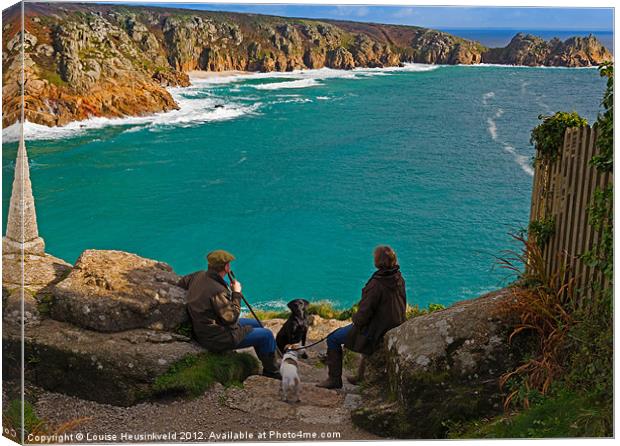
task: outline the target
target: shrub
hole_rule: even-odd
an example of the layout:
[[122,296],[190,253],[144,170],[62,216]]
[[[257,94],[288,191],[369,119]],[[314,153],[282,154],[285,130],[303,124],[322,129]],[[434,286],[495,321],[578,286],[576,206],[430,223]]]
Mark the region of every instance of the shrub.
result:
[[548,217],[540,220],[531,221],[528,227],[528,232],[530,237],[533,237],[540,249],[543,249],[555,232],[555,218],[551,217]]
[[[522,234],[512,236],[523,245],[522,252],[511,252],[512,256],[500,260],[500,266],[520,274],[522,286],[513,287],[514,298],[513,309],[520,319],[509,338],[509,342],[518,334],[528,332],[536,335],[537,346],[531,357],[527,358],[518,368],[503,375],[500,379],[500,386],[512,385],[510,392],[505,401],[506,409],[516,397],[521,396],[520,401],[525,407],[529,406],[532,392],[544,395],[548,392],[553,381],[561,374],[566,357],[565,344],[569,330],[574,322],[573,311],[575,304],[573,285],[574,281],[563,266],[557,271],[547,275],[541,248],[535,241],[524,238]],[[526,265],[525,271],[521,271],[521,265]]]
[[608,409],[589,397],[570,391],[562,390],[551,397],[545,397],[536,405],[529,409],[517,413],[488,420],[480,420],[461,426],[451,426],[449,438],[537,438],[600,437],[609,436],[612,427],[611,420],[607,413]]
[[557,112],[552,116],[539,115],[538,119],[544,121],[534,128],[531,133],[530,143],[535,145],[537,152],[537,159],[552,160],[556,158],[563,143],[565,130],[568,128],[579,127],[584,127],[588,125],[587,120],[581,117],[575,112]]
[[428,307],[421,309],[417,304],[413,306],[407,304],[406,313],[406,319],[408,319],[429,314],[433,312],[438,311],[445,309],[446,307],[441,304],[435,304],[431,303]]

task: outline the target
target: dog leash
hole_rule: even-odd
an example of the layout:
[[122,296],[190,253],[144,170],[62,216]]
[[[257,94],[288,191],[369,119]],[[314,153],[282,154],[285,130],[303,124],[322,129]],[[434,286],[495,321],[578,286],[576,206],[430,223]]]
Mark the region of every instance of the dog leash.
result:
[[[264,326],[259,318],[254,311],[252,307],[246,299],[242,293],[240,293],[241,295],[241,299],[242,299],[244,303],[250,311],[252,315],[257,322],[260,328],[264,328]],[[228,277],[231,283],[232,284],[236,279],[234,274],[232,270],[231,269],[228,273]],[[277,346],[276,345],[276,349],[278,353],[279,353],[281,357],[283,354]]]
[[321,339],[311,344],[295,348],[292,348],[286,349],[285,353],[288,351],[296,351],[312,347],[324,341],[332,334],[340,328],[340,327],[331,332]]

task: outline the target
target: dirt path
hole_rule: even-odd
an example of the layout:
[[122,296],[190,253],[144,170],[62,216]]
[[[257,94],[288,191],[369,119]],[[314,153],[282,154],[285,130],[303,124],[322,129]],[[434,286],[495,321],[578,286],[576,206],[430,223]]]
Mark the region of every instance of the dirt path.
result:
[[[350,419],[350,408],[354,406],[359,398],[356,387],[346,384],[344,389],[337,391],[317,388],[314,384],[325,378],[327,371],[319,359],[319,350],[324,350],[325,345],[319,345],[308,352],[310,357],[301,364],[299,371],[302,382],[301,403],[287,403],[280,400],[279,391],[280,382],[260,376],[251,376],[244,383],[243,388],[224,388],[220,385],[215,386],[203,395],[194,399],[180,399],[143,403],[127,408],[96,403],[60,394],[45,392],[40,393],[35,404],[35,409],[38,416],[49,421],[51,426],[57,426],[74,419],[87,418],[82,424],[68,432],[73,434],[73,442],[77,442],[78,434],[82,436],[80,442],[166,441],[245,441],[338,440],[367,440],[379,438],[354,426]],[[155,434],[168,436],[158,438]]]

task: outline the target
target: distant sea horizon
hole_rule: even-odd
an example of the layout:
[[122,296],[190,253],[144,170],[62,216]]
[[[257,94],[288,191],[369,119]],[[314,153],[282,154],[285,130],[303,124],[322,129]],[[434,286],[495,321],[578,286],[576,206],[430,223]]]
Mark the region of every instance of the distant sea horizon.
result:
[[486,46],[492,48],[503,47],[507,46],[513,37],[519,32],[530,34],[549,40],[556,37],[562,40],[576,36],[582,37],[591,34],[598,38],[601,42],[609,51],[614,52],[614,39],[612,30],[607,31],[603,30],[556,30],[534,29],[504,28],[443,28],[436,28],[436,29],[467,39],[477,41]]

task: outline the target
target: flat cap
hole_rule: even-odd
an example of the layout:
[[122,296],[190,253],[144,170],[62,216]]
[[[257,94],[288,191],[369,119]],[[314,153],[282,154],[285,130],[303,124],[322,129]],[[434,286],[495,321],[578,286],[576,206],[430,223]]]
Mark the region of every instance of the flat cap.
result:
[[224,265],[233,260],[235,260],[234,256],[228,252],[224,250],[216,250],[207,254],[206,258],[209,266],[219,266]]

